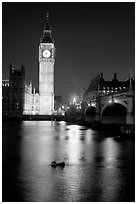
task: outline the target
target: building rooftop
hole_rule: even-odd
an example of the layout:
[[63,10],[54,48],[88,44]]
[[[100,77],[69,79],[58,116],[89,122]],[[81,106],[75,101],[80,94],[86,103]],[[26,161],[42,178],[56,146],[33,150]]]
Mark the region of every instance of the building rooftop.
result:
[[117,76],[115,72],[114,74],[114,78],[110,81],[106,81],[103,77],[103,73],[101,73],[101,74],[92,79],[90,84],[88,88],[85,93],[85,95],[89,93],[90,92],[94,91],[95,90],[99,90],[97,89],[102,90],[108,89],[110,90],[117,89],[119,90],[128,88],[130,84],[131,83],[134,90],[135,85],[135,81],[133,77],[131,79],[130,77],[125,81],[119,81],[117,78]]

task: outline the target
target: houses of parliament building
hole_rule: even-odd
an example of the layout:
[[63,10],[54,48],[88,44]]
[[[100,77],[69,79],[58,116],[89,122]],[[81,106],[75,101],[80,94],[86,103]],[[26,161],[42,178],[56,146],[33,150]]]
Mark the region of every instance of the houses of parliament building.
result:
[[46,25],[44,28],[43,37],[40,42],[39,47],[39,90],[37,93],[34,87],[33,89],[32,83],[27,83],[25,80],[25,68],[23,64],[22,63],[21,68],[20,70],[16,70],[13,66],[14,65],[10,65],[9,72],[9,77],[8,81],[7,79],[2,81],[2,107],[3,115],[26,115],[24,114],[33,115],[52,115],[54,112],[54,76],[55,54],[55,47],[53,39],[51,35],[51,29],[49,25],[49,16],[47,12],[47,16]]

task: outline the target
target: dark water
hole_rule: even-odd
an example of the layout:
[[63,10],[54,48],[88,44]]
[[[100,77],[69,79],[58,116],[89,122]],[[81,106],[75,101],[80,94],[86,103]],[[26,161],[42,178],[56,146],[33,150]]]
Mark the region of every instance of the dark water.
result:
[[[3,170],[2,175],[2,189],[3,201],[8,201],[12,202],[19,201],[23,202],[27,201],[36,202],[50,201],[55,202],[62,201],[97,201],[99,202],[110,201],[116,202],[135,201],[135,169],[134,165],[135,159],[135,153],[134,140],[128,139],[115,139],[111,133],[99,132],[76,125],[70,125],[68,126],[62,122],[60,123],[53,123],[46,121],[24,121],[22,122],[3,122],[3,157],[2,166]],[[53,160],[60,161],[65,161],[66,165],[65,168],[58,167],[54,169],[50,165]]]

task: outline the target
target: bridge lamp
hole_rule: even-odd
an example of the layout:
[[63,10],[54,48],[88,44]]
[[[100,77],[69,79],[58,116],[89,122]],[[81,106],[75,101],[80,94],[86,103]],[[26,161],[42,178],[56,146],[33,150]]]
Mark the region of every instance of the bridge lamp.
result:
[[95,103],[91,103],[91,107],[92,106],[96,107],[96,104]]
[[112,103],[114,101],[110,100],[109,99],[109,103]]
[[114,99],[115,104],[116,103],[118,103],[120,102],[116,99]]

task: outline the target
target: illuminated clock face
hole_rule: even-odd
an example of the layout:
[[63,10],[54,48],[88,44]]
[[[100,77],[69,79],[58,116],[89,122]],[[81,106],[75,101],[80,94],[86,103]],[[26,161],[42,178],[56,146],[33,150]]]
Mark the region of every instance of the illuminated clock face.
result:
[[45,58],[49,58],[51,54],[49,50],[44,50],[43,53],[43,57]]

